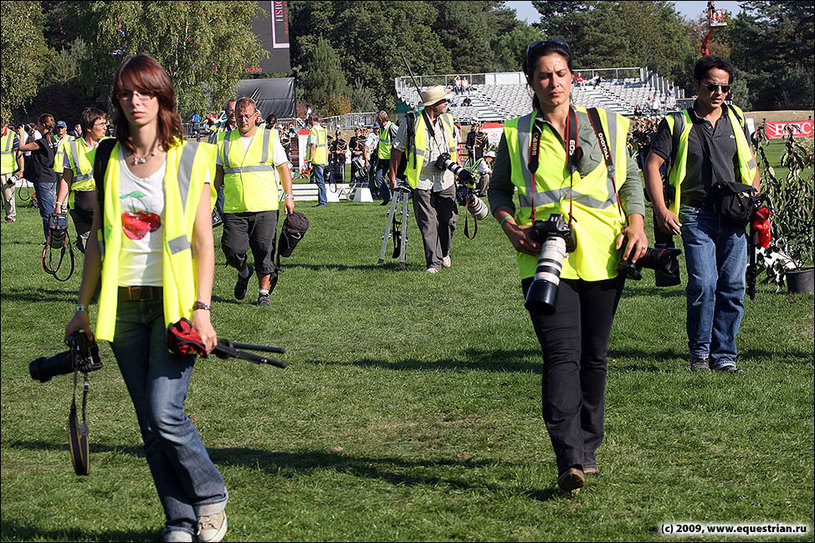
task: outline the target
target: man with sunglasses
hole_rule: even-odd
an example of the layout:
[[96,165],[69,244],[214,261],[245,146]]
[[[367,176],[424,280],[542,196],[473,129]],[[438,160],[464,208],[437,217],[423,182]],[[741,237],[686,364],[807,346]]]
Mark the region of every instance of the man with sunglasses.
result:
[[[715,186],[725,183],[741,182],[759,189],[759,176],[742,112],[737,106],[725,104],[725,100],[731,88],[733,67],[726,59],[707,55],[698,61],[694,69],[694,89],[698,97],[691,108],[665,117],[652,141],[644,172],[646,185],[654,206],[656,224],[665,234],[682,236],[688,273],[687,296],[687,329],[691,371],[716,370],[729,373],[744,373],[736,365],[736,337],[744,312],[745,274],[747,263],[747,241],[745,228],[732,225],[721,219],[716,205]],[[673,200],[666,203],[659,169],[666,161],[670,162],[667,175]]]

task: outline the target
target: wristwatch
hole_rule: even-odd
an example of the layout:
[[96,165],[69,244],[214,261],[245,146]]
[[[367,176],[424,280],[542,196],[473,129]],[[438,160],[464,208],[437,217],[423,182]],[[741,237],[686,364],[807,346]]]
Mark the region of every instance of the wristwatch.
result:
[[191,309],[196,310],[201,309],[209,311],[211,311],[211,306],[210,304],[206,304],[202,302],[198,301],[196,301]]

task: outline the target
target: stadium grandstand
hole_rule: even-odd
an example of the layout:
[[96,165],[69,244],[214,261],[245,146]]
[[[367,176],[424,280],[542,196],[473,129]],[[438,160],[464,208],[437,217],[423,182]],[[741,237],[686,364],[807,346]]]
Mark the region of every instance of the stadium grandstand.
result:
[[[531,97],[523,72],[432,75],[417,76],[415,85],[410,76],[394,78],[398,103],[397,110],[401,115],[420,101],[416,84],[423,90],[435,85],[444,85],[452,94],[454,81],[457,76],[466,76],[470,84],[468,91],[454,95],[449,110],[457,120],[465,123],[477,120],[484,122],[499,122],[528,113],[531,109]],[[633,115],[636,107],[646,108],[655,93],[664,105],[673,83],[645,67],[624,67],[618,68],[583,69],[575,71],[575,79],[582,78],[582,83],[572,83],[572,103],[586,107],[599,107],[625,115]],[[677,104],[681,106],[685,102],[684,90],[676,89]]]

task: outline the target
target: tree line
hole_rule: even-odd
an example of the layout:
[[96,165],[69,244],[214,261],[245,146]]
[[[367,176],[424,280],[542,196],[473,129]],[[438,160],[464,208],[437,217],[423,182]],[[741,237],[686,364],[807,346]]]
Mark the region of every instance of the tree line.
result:
[[[536,40],[558,38],[569,42],[577,68],[647,66],[691,92],[691,73],[707,28],[703,16],[689,21],[676,11],[673,1],[579,2],[533,0],[541,21],[531,24],[519,20],[503,1],[335,1],[289,0],[289,15],[292,73],[298,87],[298,100],[329,116],[354,111],[395,110],[394,78],[407,75],[400,53],[404,54],[416,74],[461,74],[519,70],[526,46]],[[149,53],[166,67],[176,86],[179,111],[183,114],[219,109],[241,79],[271,76],[246,74],[243,67],[256,65],[265,53],[250,26],[260,9],[254,1],[217,2],[135,1],[6,1],[0,3],[2,34],[2,70],[0,74],[0,111],[5,117],[49,91],[57,95],[82,97],[90,103],[105,104],[114,70],[128,54]],[[711,52],[728,58],[735,64],[734,100],[746,109],[813,108],[813,19],[815,7],[811,2],[753,0],[740,3],[741,13],[728,17],[728,26],[717,30],[710,45]]]

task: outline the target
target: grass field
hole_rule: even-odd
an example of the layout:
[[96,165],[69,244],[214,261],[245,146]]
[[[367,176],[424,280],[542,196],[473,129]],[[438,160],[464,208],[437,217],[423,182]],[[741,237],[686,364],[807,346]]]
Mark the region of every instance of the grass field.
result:
[[[739,339],[741,375],[694,374],[687,367],[684,287],[655,288],[652,271],[626,285],[610,340],[605,442],[598,452],[599,472],[577,496],[565,497],[556,492],[554,455],[540,414],[540,350],[523,305],[512,248],[493,219],[483,222],[474,241],[465,240],[462,220],[452,253],[453,267],[435,275],[425,274],[419,233],[411,216],[405,272],[392,261],[377,266],[386,207],[344,201],[322,209],[299,204],[311,221],[310,230],[291,258],[287,259],[270,308],[256,308],[257,282],[253,280],[245,302],[232,298],[235,275],[218,248],[212,317],[221,338],[286,347],[284,370],[237,360],[199,360],[186,405],[230,491],[228,541],[476,541],[646,541],[660,539],[659,526],[667,522],[805,524],[811,541],[814,527],[813,296],[776,294],[773,287],[760,283],[756,300],[749,300]],[[29,379],[28,362],[64,350],[61,339],[76,300],[80,271],[63,284],[46,275],[40,267],[40,219],[35,209],[20,207],[17,223],[2,225],[0,338],[2,342],[2,541],[140,541],[160,539],[164,519],[143,454],[135,415],[108,345],[100,345],[105,368],[92,373],[88,412],[91,446],[91,474],[85,478],[73,475],[67,444],[67,421],[73,382],[66,374],[44,384]],[[790,540],[777,535],[750,538],[761,541]]]

